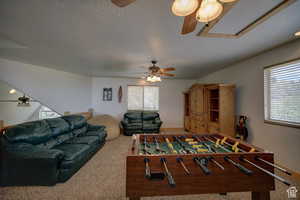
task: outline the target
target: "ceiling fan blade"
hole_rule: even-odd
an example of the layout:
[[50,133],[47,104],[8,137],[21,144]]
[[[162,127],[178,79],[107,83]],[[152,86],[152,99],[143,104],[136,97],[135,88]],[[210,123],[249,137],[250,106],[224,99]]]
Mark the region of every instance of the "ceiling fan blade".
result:
[[161,68],[160,71],[163,72],[171,71],[175,71],[176,69],[172,67],[168,67],[170,68]]
[[184,18],[184,23],[183,25],[181,34],[187,34],[193,32],[196,28],[198,21],[196,19],[196,14],[202,2],[202,0],[198,0],[199,2],[199,6],[195,11],[195,12],[189,15]]
[[112,3],[120,7],[124,7],[136,1],[137,0],[111,0]]
[[164,76],[175,77],[175,75],[174,74],[166,73],[162,73],[159,75]]

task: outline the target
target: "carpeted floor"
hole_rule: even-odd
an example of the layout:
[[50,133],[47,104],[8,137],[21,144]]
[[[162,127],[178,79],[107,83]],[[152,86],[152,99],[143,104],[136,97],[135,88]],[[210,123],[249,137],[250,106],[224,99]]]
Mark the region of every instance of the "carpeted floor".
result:
[[[125,200],[125,160],[131,141],[131,137],[121,136],[113,141],[106,142],[108,143],[68,181],[65,183],[49,187],[8,187],[0,188],[0,200],[71,200],[114,200]],[[226,196],[222,196],[218,194],[202,195],[196,195],[147,198],[141,198],[144,200],[156,200],[160,199],[171,200],[222,200],[226,199],[231,200],[247,200],[252,198],[248,191],[247,193],[230,193]],[[286,191],[287,187],[280,183],[276,182],[276,191],[271,192],[271,200],[288,200]],[[297,186],[298,190],[300,189],[300,183],[292,183]]]

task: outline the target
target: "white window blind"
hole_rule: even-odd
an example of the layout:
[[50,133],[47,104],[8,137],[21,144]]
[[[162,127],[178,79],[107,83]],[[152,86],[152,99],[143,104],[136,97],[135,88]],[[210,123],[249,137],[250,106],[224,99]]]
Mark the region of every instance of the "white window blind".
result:
[[291,124],[300,125],[300,61],[297,61],[283,65],[267,68],[264,71],[264,88],[265,110],[265,120],[283,123]]
[[159,110],[159,87],[153,86],[128,86],[128,110],[151,110],[155,111]]

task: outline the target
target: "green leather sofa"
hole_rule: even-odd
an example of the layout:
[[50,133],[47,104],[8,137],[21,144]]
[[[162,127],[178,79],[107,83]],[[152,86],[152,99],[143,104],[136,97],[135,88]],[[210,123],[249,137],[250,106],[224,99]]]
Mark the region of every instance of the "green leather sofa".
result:
[[70,115],[57,118],[24,123],[6,129],[0,141],[1,158],[0,169],[0,186],[8,186],[47,185],[54,185],[59,182],[65,182],[85,164],[104,144],[107,134],[104,126],[94,126],[87,123],[84,117],[77,115]]
[[121,122],[121,127],[122,125],[124,135],[130,136],[134,134],[143,133],[159,133],[162,122],[160,119],[159,113],[155,112],[143,111],[131,111],[133,112],[128,112],[124,114],[123,120]]

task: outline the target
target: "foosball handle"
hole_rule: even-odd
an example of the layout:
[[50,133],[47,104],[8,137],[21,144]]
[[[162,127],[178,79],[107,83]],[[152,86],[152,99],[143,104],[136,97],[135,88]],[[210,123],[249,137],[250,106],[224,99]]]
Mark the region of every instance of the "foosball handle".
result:
[[144,159],[145,165],[145,177],[149,179],[151,178],[151,173],[149,165],[149,161],[151,161],[147,158]]
[[[241,171],[247,175],[251,175],[254,173],[252,171],[246,168],[238,163],[235,163],[235,166],[241,170],[239,171]],[[230,159],[226,156],[223,158],[227,161],[230,161],[227,159]]]
[[237,167],[243,172],[247,175],[251,175],[254,173],[252,171],[237,163]]
[[168,172],[167,175],[168,182],[171,187],[175,187],[176,185],[175,181],[171,174]]
[[211,174],[211,171],[203,164],[201,162],[198,158],[194,158],[194,160],[197,164],[198,162],[198,164],[201,168],[203,170],[204,174],[209,175]]
[[[168,182],[171,187],[175,187],[176,185],[175,181],[171,174],[168,170],[169,169],[164,169],[166,170],[166,174],[168,181]],[[166,159],[164,158],[159,159],[162,160],[160,161],[166,165]]]

